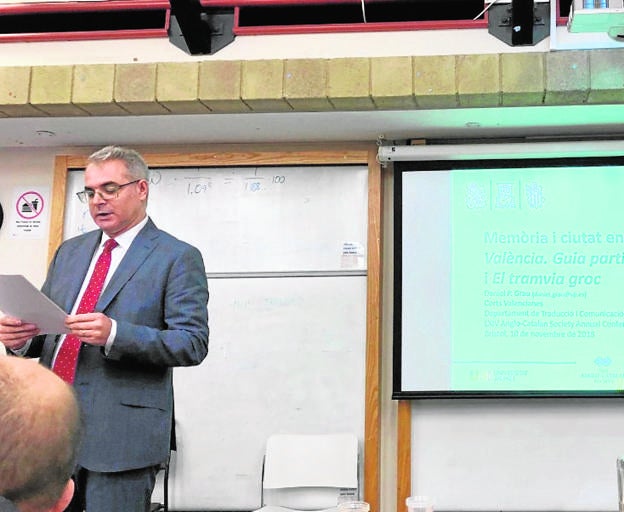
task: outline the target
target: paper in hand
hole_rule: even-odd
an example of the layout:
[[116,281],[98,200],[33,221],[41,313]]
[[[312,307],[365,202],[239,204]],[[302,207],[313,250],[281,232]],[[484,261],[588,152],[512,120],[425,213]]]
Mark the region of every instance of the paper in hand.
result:
[[0,275],[0,310],[6,314],[20,319],[27,323],[36,324],[42,334],[65,334],[71,331],[63,324],[67,314],[33,285],[23,275]]

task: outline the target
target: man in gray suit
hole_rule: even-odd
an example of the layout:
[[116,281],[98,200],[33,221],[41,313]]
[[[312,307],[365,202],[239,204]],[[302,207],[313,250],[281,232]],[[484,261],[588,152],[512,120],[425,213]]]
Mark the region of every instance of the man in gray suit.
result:
[[[208,352],[207,282],[202,257],[197,249],[158,229],[146,214],[149,188],[147,167],[142,157],[133,150],[110,145],[90,155],[84,177],[85,187],[78,196],[88,203],[91,216],[100,229],[68,240],[59,247],[50,266],[42,291],[68,313],[66,325],[80,342],[77,370],[68,379],[73,381],[85,419],[86,432],[75,475],[77,490],[70,511],[103,512],[144,512],[148,510],[158,468],[168,458],[172,440],[173,414],[172,367],[200,364]],[[60,362],[67,362],[63,347],[73,336],[38,336],[37,326],[6,316],[0,319],[0,340],[12,351],[30,357],[40,357],[41,363],[57,371]],[[103,291],[95,293],[96,306],[86,314],[81,308],[84,298],[94,294],[91,281],[98,275],[103,279],[98,260],[101,253],[109,251],[109,268],[104,273]],[[112,250],[104,248],[111,237],[114,241]]]

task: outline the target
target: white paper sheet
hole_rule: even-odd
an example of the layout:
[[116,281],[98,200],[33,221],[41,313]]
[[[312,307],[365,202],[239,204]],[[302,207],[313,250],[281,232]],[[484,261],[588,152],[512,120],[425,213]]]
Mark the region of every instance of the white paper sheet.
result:
[[70,331],[64,326],[64,319],[68,315],[33,285],[23,275],[0,275],[0,310],[6,314],[19,318],[28,323],[36,324],[39,328],[41,334],[64,334]]

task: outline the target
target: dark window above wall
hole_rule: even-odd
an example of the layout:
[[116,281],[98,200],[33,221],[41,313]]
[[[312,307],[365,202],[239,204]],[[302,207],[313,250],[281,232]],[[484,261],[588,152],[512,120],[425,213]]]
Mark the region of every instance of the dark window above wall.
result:
[[201,0],[201,5],[206,8],[225,7],[229,6],[235,9],[234,33],[239,34],[263,34],[325,32],[340,32],[458,28],[482,28],[487,26],[487,13],[483,13],[484,7],[484,0],[364,0],[260,0]]
[[[213,53],[230,42],[238,35],[395,31],[488,28],[488,21],[495,22],[496,18],[485,8],[491,0],[107,0],[4,3],[0,0],[0,42],[25,41],[159,37],[168,37],[182,47],[196,47],[200,49],[189,53]],[[557,25],[565,25],[570,12],[570,0],[551,0],[557,4]]]
[[27,41],[74,40],[121,38],[166,37],[170,18],[170,4],[168,0],[94,0],[88,1],[10,3],[4,4],[0,2],[0,42]]

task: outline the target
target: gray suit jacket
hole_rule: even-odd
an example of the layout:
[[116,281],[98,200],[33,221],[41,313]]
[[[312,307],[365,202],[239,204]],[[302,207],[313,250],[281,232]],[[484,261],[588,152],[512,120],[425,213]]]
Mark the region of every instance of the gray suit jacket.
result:
[[[84,416],[86,433],[77,464],[90,470],[102,472],[121,471],[159,464],[168,458],[172,436],[173,402],[172,367],[196,365],[202,362],[208,352],[208,292],[204,264],[199,250],[159,230],[150,219],[134,240],[100,298],[95,309],[116,320],[118,333],[107,356],[102,348],[83,344],[74,384]],[[42,291],[68,313],[73,307],[94,253],[101,238],[101,232],[97,230],[66,241],[59,247],[51,264]],[[50,366],[59,336],[36,337],[26,355],[39,358],[42,364]]]

